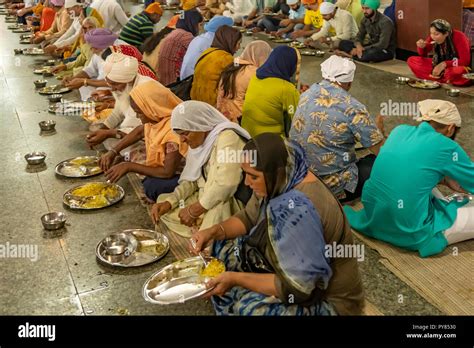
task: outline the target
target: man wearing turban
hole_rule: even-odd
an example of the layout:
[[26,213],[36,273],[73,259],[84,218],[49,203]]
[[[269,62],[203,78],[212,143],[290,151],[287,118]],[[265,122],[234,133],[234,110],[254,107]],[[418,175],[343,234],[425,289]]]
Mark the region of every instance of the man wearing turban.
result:
[[323,23],[323,19],[320,12],[320,5],[324,0],[302,0],[301,3],[306,9],[305,15],[303,20],[304,26],[302,30],[296,30],[289,36],[294,39],[308,37],[318,32],[322,27]]
[[96,28],[88,31],[84,36],[85,42],[90,45],[93,55],[90,61],[84,69],[76,75],[69,77],[65,77],[63,80],[63,84],[69,88],[74,89],[79,89],[82,100],[87,100],[95,89],[99,87],[107,87],[103,70],[104,60],[101,55],[108,47],[114,44],[118,37],[111,30],[103,28]]
[[52,43],[61,37],[69,28],[73,22],[71,17],[67,11],[64,7],[65,0],[50,0],[50,3],[56,13],[54,19],[52,26],[47,30],[43,32],[38,33],[33,41],[35,44],[44,42],[48,43]]
[[[142,84],[153,80],[152,78],[138,74],[139,63],[136,58],[119,53],[112,53],[105,61],[103,68],[106,85],[112,89],[112,94],[115,99],[115,106],[111,114],[101,125],[101,129],[88,134],[86,140],[89,146],[93,147],[102,143],[109,151],[124,135],[129,133],[138,126],[141,125],[141,121],[133,110],[130,105],[130,93],[133,88]],[[131,149],[123,149],[122,154],[128,153]]]
[[[349,93],[355,73],[356,65],[349,59],[333,55],[321,64],[322,82],[313,84],[301,97],[299,105],[293,118],[290,138],[298,142],[305,149],[311,170],[324,181],[340,201],[344,202],[351,201],[360,197],[364,183],[369,177],[376,155],[383,143],[384,137],[364,105],[352,97]],[[357,161],[355,153],[355,145],[358,141],[363,147],[369,149],[373,154]]]
[[159,3],[155,2],[146,7],[144,11],[132,17],[124,27],[120,33],[120,39],[136,47],[140,47],[147,38],[153,35],[154,29],[154,25],[160,21],[163,11]]
[[45,53],[52,54],[58,51],[62,52],[65,48],[69,46],[73,46],[76,41],[79,37],[81,32],[83,20],[87,17],[91,17],[96,18],[100,26],[102,26],[104,22],[98,11],[90,7],[87,7],[82,3],[78,0],[65,0],[64,8],[65,8],[73,19],[72,23],[68,30],[56,41],[54,43],[47,46],[44,48]]
[[[380,0],[361,0],[364,17],[360,26],[359,33],[355,41],[347,40],[340,41],[339,50],[335,53],[364,62],[379,62],[393,59],[395,55],[396,45],[396,37],[395,26],[391,19],[386,16],[378,10],[380,6]],[[368,40],[366,43],[366,36],[368,36]]]
[[[369,237],[381,240],[406,250],[415,251],[423,258],[439,254],[450,245],[474,238],[474,204],[465,193],[474,193],[474,163],[462,147],[454,140],[461,127],[462,118],[455,104],[444,100],[429,100],[418,102],[418,109],[421,116],[415,120],[422,122],[416,126],[406,124],[400,125],[392,130],[378,156],[370,178],[364,186],[362,197],[364,208],[356,212],[345,206],[345,211],[352,228]],[[456,193],[456,197],[445,197],[438,188],[441,183]]]

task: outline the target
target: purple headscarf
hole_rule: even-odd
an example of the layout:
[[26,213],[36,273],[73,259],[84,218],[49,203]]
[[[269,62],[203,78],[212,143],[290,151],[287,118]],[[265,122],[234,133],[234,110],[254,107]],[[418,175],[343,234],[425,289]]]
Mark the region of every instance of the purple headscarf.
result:
[[104,49],[112,45],[117,40],[118,36],[109,29],[101,28],[97,28],[88,31],[84,37],[86,42],[93,48],[100,49]]

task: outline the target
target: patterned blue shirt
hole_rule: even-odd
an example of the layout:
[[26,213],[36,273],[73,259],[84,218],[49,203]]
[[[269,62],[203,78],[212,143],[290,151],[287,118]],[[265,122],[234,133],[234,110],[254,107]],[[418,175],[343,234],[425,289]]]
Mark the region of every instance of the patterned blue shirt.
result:
[[344,190],[354,193],[357,186],[358,178],[358,169],[356,163],[355,145],[358,141],[366,148],[376,145],[384,139],[383,135],[378,129],[374,120],[370,115],[365,106],[336,84],[324,80],[318,84],[312,85],[310,89],[301,95],[298,107],[293,118],[290,138],[295,140],[305,149],[310,166],[311,171],[322,178],[323,180],[339,198],[344,197]]

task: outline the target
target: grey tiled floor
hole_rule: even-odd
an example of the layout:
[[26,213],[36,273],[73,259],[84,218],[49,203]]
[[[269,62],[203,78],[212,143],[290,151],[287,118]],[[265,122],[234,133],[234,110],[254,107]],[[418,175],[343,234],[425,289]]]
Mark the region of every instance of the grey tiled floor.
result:
[[[25,259],[0,259],[0,314],[95,315],[141,314],[148,315],[212,315],[213,311],[209,302],[197,300],[181,305],[160,307],[148,304],[141,296],[141,288],[147,277],[156,270],[174,260],[171,254],[156,264],[139,269],[129,270],[115,270],[99,265],[95,259],[94,248],[98,241],[111,232],[133,227],[152,228],[151,222],[126,179],[119,181],[127,193],[123,202],[114,207],[91,213],[78,213],[67,210],[69,224],[66,231],[58,238],[45,238],[39,218],[46,211],[65,210],[61,203],[62,193],[79,181],[58,179],[54,174],[54,165],[64,159],[79,155],[96,154],[86,147],[83,140],[87,130],[87,124],[78,117],[60,117],[47,113],[47,99],[34,91],[33,82],[37,77],[31,73],[34,58],[23,56],[17,61],[12,49],[19,46],[17,35],[7,30],[7,25],[0,19],[0,146],[2,150],[0,216],[0,243],[38,245],[39,259],[35,262]],[[376,252],[367,248],[366,261],[360,265],[368,299],[384,314],[441,314],[437,310],[382,265]],[[351,92],[375,114],[380,111],[380,104],[390,99],[397,101],[416,101],[426,98],[445,98],[444,91],[424,92],[393,84],[394,75],[359,64],[356,79]],[[474,124],[471,114],[474,106],[472,98],[463,96],[455,100],[465,118],[460,142],[471,154],[474,148],[473,132]],[[310,84],[321,79],[319,66],[321,59],[303,56],[302,82]],[[45,170],[37,172],[28,169],[23,159],[24,153],[34,150],[45,151],[48,155]],[[57,123],[57,134],[49,136],[40,135],[37,122],[53,118]],[[410,118],[389,118],[386,123],[388,131],[400,123],[413,123]],[[400,294],[407,300],[401,304],[396,300]],[[253,38],[245,37],[244,45]]]

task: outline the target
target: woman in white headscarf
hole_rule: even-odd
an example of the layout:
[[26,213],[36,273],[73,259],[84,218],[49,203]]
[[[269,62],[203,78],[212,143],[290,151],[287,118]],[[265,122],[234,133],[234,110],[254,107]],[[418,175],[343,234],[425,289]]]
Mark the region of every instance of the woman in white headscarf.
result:
[[186,237],[191,236],[191,227],[207,228],[223,221],[241,209],[244,205],[235,197],[243,176],[240,165],[240,157],[242,149],[250,136],[245,130],[235,123],[231,122],[215,108],[206,103],[197,101],[186,101],[177,106],[172,112],[171,121],[172,130],[180,135],[181,142],[187,144],[189,148],[186,158],[186,164],[179,180],[179,184],[172,193],[160,195],[152,209],[152,217],[156,224],[160,220],[172,231]]

